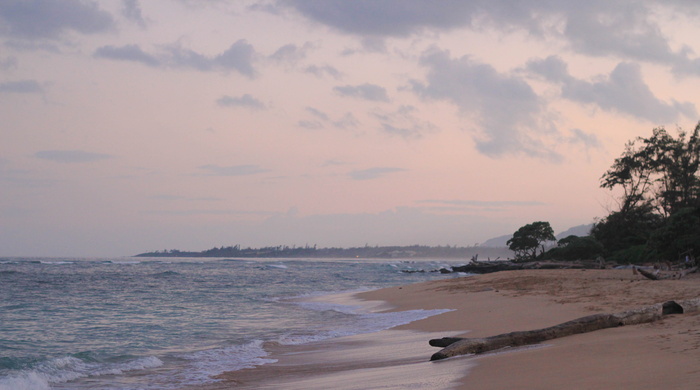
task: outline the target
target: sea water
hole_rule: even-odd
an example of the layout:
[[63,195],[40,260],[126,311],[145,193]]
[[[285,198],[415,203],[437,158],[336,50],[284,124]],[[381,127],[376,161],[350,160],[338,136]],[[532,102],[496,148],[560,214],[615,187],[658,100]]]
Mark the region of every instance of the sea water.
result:
[[441,311],[416,310],[394,313],[371,313],[355,307],[302,299],[339,292],[367,290],[452,276],[433,272],[404,272],[438,269],[447,265],[439,261],[290,260],[178,258],[61,259],[49,258],[0,258],[0,390],[93,389],[174,389],[213,382],[218,374],[273,362],[264,349],[264,343],[298,344],[385,329],[437,314]]

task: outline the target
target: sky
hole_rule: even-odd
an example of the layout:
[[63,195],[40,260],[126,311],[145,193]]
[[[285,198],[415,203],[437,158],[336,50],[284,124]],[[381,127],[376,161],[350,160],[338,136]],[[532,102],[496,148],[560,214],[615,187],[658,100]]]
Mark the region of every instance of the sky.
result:
[[691,129],[697,124],[700,99],[700,3],[693,0],[646,1],[490,0],[456,1],[376,0],[289,0],[283,1],[163,0],[3,0],[0,4],[0,256],[128,256],[147,251],[170,249],[198,251],[221,246],[315,245],[330,247],[419,244],[471,246],[535,221],[549,221],[556,233],[604,217],[617,206],[615,194],[600,188],[600,178],[632,138],[649,136],[655,127]]

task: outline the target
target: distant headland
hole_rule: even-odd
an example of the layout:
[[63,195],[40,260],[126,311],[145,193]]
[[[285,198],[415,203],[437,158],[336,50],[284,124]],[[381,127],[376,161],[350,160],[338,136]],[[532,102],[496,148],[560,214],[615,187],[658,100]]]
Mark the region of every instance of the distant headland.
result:
[[138,254],[134,257],[225,257],[248,258],[362,258],[366,259],[375,258],[422,258],[455,259],[504,259],[513,257],[513,252],[504,247],[470,246],[466,247],[452,246],[425,246],[421,245],[403,246],[369,246],[346,248],[319,248],[315,245],[295,246],[274,246],[258,248],[243,248],[239,245],[225,247],[213,248],[199,252],[183,251],[175,249],[150,252]]

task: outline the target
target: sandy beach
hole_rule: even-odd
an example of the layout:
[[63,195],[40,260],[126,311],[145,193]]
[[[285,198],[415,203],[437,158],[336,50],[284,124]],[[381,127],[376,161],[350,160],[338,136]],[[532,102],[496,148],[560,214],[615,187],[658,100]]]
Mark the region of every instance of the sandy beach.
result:
[[358,294],[353,296],[378,310],[452,309],[452,311],[385,331],[299,346],[266,346],[278,362],[251,369],[222,374],[222,381],[207,389],[404,389],[624,389],[697,389],[700,379],[700,313],[670,315],[652,323],[608,329],[551,340],[539,345],[431,362],[429,357],[440,349],[428,345],[428,339],[447,336],[484,337],[510,332],[547,327],[590,314],[618,312],[667,301],[700,297],[700,274],[691,274],[680,280],[651,281],[626,270],[536,270],[503,272],[436,281],[390,288]]

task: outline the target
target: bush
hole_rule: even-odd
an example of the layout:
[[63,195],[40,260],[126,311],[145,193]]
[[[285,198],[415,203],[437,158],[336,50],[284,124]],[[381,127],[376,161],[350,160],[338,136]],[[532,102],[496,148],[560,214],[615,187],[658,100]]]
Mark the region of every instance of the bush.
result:
[[663,218],[659,215],[654,213],[651,209],[646,207],[642,208],[641,207],[623,212],[613,212],[593,227],[591,235],[603,245],[605,249],[604,255],[608,257],[617,252],[637,246],[645,246],[648,242],[653,232],[663,224]]
[[692,207],[687,207],[680,210],[670,216],[660,228],[653,232],[649,245],[653,254],[658,260],[671,261],[679,261],[683,259],[686,254],[693,255],[700,253],[700,208]]
[[622,249],[612,253],[606,260],[622,264],[641,264],[652,260],[651,254],[646,245],[636,245],[628,248]]
[[587,260],[594,259],[603,254],[603,245],[592,236],[586,236],[582,237],[571,235],[558,241],[558,246],[549,250],[544,254],[543,258],[547,259],[564,260]]

